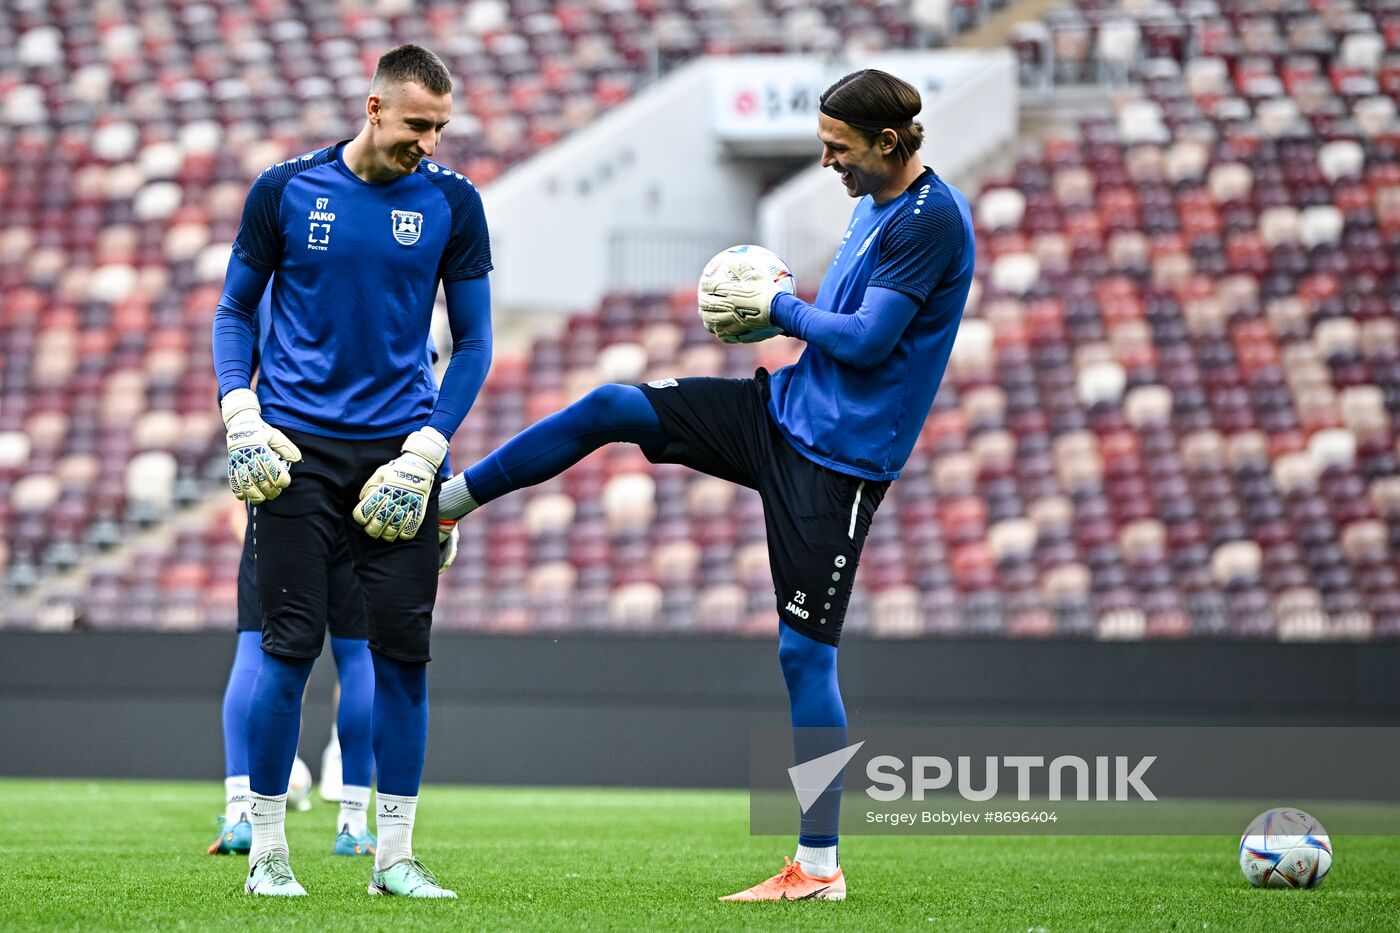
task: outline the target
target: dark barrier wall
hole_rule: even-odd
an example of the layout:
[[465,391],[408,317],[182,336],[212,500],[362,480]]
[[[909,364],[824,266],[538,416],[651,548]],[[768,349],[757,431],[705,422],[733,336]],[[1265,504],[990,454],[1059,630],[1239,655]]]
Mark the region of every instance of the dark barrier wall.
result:
[[[427,778],[439,782],[620,785],[741,786],[746,782],[749,728],[785,724],[786,704],[773,641],[600,637],[442,637],[436,638],[431,673],[432,726]],[[1023,723],[1400,724],[1400,644],[1309,644],[1014,642],[966,641],[875,642],[850,639],[842,645],[842,682],[853,726]],[[231,634],[0,634],[0,775],[221,778],[220,701],[234,642]],[[333,664],[327,650],[313,678],[303,734],[303,757],[316,769],[329,726]]]

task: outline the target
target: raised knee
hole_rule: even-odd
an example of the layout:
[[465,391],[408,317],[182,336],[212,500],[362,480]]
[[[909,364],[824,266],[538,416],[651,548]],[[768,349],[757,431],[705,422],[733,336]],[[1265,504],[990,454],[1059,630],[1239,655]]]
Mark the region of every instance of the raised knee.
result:
[[580,400],[579,404],[596,423],[607,424],[620,422],[625,412],[630,392],[635,391],[634,387],[620,384],[604,384],[592,390]]

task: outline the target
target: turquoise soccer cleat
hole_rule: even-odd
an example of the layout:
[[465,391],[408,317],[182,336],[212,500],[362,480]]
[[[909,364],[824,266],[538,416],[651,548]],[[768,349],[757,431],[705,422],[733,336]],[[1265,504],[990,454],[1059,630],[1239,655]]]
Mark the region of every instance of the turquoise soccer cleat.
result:
[[373,871],[368,889],[369,895],[386,895],[425,898],[457,899],[456,893],[441,887],[432,873],[415,858],[404,858],[382,871]]
[[245,893],[267,896],[306,896],[307,892],[296,880],[291,870],[287,856],[279,852],[269,852],[260,858],[250,871],[245,886]]
[[336,838],[333,849],[333,854],[339,856],[361,856],[366,855],[373,856],[376,851],[377,841],[375,836],[366,829],[361,835],[357,836],[350,832],[347,824],[343,824],[342,829]]
[[219,831],[215,841],[207,850],[210,855],[234,854],[245,855],[250,851],[252,839],[251,825],[246,814],[243,814],[238,821],[230,826],[223,815],[218,818]]

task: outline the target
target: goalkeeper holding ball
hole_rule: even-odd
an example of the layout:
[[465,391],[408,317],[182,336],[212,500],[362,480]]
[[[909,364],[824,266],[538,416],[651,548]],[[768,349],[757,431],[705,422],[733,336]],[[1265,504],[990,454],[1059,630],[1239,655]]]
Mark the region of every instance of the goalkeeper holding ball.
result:
[[[288,779],[297,745],[302,692],[325,636],[334,554],[347,543],[362,595],[375,678],[371,733],[377,774],[376,822],[379,839],[368,893],[453,898],[412,854],[412,832],[426,745],[429,633],[439,571],[436,478],[454,433],[483,384],[490,359],[489,239],[479,193],[465,177],[429,161],[452,111],[451,79],[442,61],[425,49],[408,44],[381,56],[357,137],[265,169],[250,189],[214,324],[214,355],[228,436],[229,480],[234,493],[251,504],[250,529],[262,620],[262,660],[251,694],[248,747],[252,835],[247,892],[262,895],[304,895],[291,872],[284,826]],[[438,394],[424,350],[440,281],[444,287],[454,349]],[[256,394],[249,388],[258,300],[274,272],[270,320]]]
[[[442,487],[439,515],[449,521],[514,490],[547,480],[608,441],[638,443],[652,462],[679,463],[757,490],[762,495],[779,620],[779,659],[787,685],[799,762],[843,747],[847,721],[837,681],[837,645],[859,555],[876,509],[915,444],[945,369],[973,277],[974,235],[967,201],[919,160],[921,100],[916,88],[888,74],[868,69],[844,77],[822,95],[818,129],[823,165],[834,169],[857,206],[813,305],[784,292],[772,277],[740,269],[740,281],[706,284],[700,311],[710,332],[730,343],[775,327],[808,343],[799,361],[770,375],[760,369],[752,379],[687,378],[640,385],[606,385],[528,429]],[[836,853],[839,780],[804,814],[796,859],[772,878],[729,900],[843,899],[847,888]]]

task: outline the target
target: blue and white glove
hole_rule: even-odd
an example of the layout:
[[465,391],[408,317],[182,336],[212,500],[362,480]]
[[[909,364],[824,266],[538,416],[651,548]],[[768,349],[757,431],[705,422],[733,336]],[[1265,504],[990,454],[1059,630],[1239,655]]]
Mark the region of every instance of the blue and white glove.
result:
[[299,450],[282,432],[263,421],[257,396],[251,389],[242,388],[229,391],[221,400],[221,410],[227,433],[229,486],[236,497],[256,505],[276,498],[291,482],[289,465],[302,460]]
[[411,539],[417,534],[426,515],[426,504],[439,468],[449,449],[448,441],[434,428],[424,427],[410,434],[403,443],[401,456],[380,467],[361,488],[361,499],[351,514],[370,536],[389,542],[399,539]]

